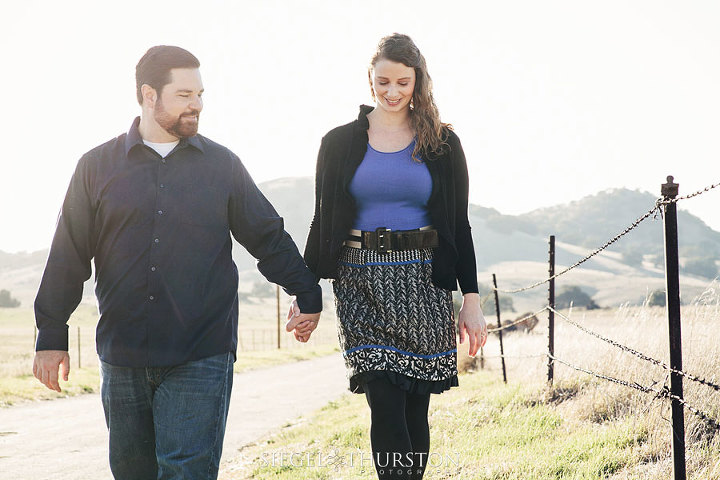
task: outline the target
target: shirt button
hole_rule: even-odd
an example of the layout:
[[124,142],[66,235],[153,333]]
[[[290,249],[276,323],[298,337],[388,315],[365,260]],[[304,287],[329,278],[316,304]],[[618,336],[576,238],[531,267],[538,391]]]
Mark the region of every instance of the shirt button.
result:
[[157,213],[159,215],[163,215],[163,211],[162,210],[158,210]]
[[155,244],[159,243],[159,238],[155,238],[154,241],[154,243],[157,243]]
[[150,269],[153,273],[154,272],[156,271],[156,267],[155,266],[151,266]]
[[166,164],[166,159],[164,158],[162,159],[161,160],[162,164]]
[[150,295],[149,298],[149,300],[154,301],[155,299],[156,298],[152,295]]

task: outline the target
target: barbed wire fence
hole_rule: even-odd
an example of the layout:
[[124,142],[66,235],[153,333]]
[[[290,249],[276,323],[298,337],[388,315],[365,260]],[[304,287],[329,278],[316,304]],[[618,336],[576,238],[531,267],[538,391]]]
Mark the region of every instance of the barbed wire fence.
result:
[[[548,358],[548,384],[552,386],[553,364],[558,363],[600,379],[653,396],[653,400],[670,400],[673,405],[673,448],[675,480],[685,480],[684,419],[677,418],[676,411],[680,411],[680,418],[684,409],[698,417],[716,432],[720,432],[720,423],[710,414],[690,404],[683,398],[682,385],[683,378],[709,388],[720,393],[720,386],[717,382],[699,377],[680,368],[673,368],[673,362],[681,364],[679,326],[680,315],[679,296],[679,273],[677,269],[677,248],[676,213],[675,206],[678,202],[696,197],[720,187],[720,181],[687,195],[677,197],[677,184],[673,184],[673,177],[668,177],[668,183],[663,185],[663,196],[657,199],[652,208],[632,222],[629,226],[596,249],[570,266],[554,274],[554,236],[551,236],[550,262],[551,266],[548,277],[523,287],[511,289],[501,289],[497,287],[494,273],[493,276],[494,284],[489,295],[495,293],[498,328],[488,328],[488,333],[497,332],[502,343],[502,331],[523,323],[544,312],[548,311],[549,327],[549,338],[548,351],[543,353],[522,355],[505,355],[501,349],[501,355],[485,356],[484,359],[499,358],[503,360],[503,375],[505,379],[505,370],[504,359],[509,358]],[[665,363],[593,331],[573,320],[556,309],[554,302],[554,280],[579,267],[637,228],[640,224],[649,218],[662,218],[666,223],[666,238],[668,225],[666,217],[672,215],[675,227],[674,253],[677,306],[677,336],[673,339],[673,330],[672,305],[668,304],[668,313],[671,323],[671,366]],[[580,366],[554,355],[554,319],[556,315],[564,322],[584,333],[594,337],[622,351],[663,369],[667,372],[664,383],[660,388],[655,387],[659,382],[649,386],[633,381],[620,379]],[[497,293],[516,294],[536,288],[545,284],[549,284],[548,304],[538,311],[503,325],[500,318],[499,302]],[[668,260],[670,253],[666,247],[666,263],[668,287],[673,279],[669,267],[673,263]],[[671,287],[667,291],[669,301]],[[672,386],[667,386],[669,380]]]

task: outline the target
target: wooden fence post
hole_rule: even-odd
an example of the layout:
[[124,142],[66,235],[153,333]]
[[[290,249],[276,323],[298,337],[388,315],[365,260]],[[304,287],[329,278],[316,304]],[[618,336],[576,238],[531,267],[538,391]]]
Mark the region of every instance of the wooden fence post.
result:
[[504,383],[507,383],[506,369],[504,353],[502,335],[502,326],[501,321],[499,299],[499,295],[497,289],[497,285],[496,276],[494,273],[493,275],[494,295],[496,311],[498,333],[499,337],[500,351],[502,366],[503,379]]
[[280,286],[276,285],[277,312],[277,349],[281,349],[281,322],[280,299]]
[[[549,327],[548,332],[548,352],[550,356],[554,356],[554,313],[553,309],[555,308],[555,283],[554,279],[555,271],[555,236],[551,235],[549,238],[549,271],[548,304],[550,308],[548,312]],[[554,360],[549,357],[548,360],[548,386],[552,387],[554,375]]]
[[[677,223],[677,206],[675,202],[663,204],[665,252],[666,300],[669,328],[670,368],[677,370],[682,370],[682,353],[681,320],[679,284],[678,236]],[[675,480],[686,480],[684,406],[678,401],[672,398],[672,432],[673,468]],[[667,182],[661,186],[661,192],[664,200],[672,200],[678,195],[679,185],[674,183],[672,176],[667,176]],[[670,377],[671,393],[681,399],[683,398],[683,387],[682,376],[671,371]]]

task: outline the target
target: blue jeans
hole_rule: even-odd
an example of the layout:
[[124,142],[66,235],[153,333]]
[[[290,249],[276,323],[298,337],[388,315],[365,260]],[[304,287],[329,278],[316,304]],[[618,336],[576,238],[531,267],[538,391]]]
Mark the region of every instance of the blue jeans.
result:
[[116,480],[217,479],[232,385],[234,356],[231,352],[171,367],[130,368],[114,366],[101,361],[101,396],[109,433],[110,467]]

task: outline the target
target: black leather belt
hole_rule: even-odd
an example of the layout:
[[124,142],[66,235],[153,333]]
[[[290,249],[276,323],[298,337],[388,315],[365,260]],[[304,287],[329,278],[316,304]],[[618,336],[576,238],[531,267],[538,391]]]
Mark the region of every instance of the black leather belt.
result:
[[382,226],[374,231],[352,231],[349,238],[344,244],[356,248],[369,249],[374,250],[380,253],[426,248],[433,248],[439,246],[439,239],[437,231],[428,226],[421,229],[401,231],[393,231]]

